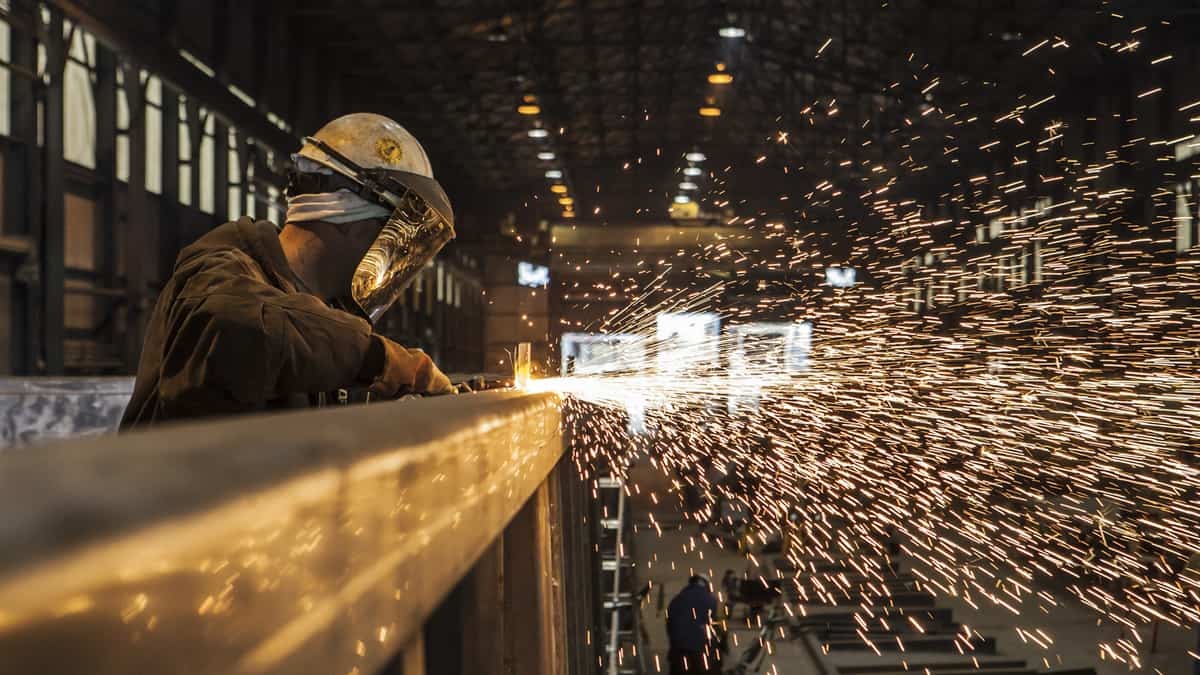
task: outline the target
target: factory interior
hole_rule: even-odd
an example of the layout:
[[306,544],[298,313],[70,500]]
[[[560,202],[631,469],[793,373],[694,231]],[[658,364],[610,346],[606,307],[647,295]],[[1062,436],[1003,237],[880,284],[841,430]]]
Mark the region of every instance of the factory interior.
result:
[[421,675],[1200,675],[1200,0],[0,0],[0,675],[238,674]]

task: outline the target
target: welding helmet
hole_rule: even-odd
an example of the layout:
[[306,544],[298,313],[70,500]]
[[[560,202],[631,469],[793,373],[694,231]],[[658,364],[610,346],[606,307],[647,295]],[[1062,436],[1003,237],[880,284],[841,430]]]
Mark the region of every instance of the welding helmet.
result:
[[368,113],[355,113],[333,120],[312,136],[305,138],[297,157],[324,166],[329,172],[292,172],[288,188],[288,195],[326,193],[347,190],[390,211],[390,215],[354,272],[349,292],[355,308],[373,323],[388,309],[420,271],[455,235],[453,213],[447,195],[434,177],[428,157],[419,142],[399,124],[384,116]]

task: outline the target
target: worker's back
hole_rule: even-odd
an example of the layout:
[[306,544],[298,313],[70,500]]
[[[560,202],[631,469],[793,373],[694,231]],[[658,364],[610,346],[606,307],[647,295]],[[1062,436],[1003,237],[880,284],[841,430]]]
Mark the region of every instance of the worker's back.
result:
[[670,646],[674,649],[690,652],[703,652],[709,643],[708,628],[716,613],[716,599],[708,589],[706,580],[690,582],[669,604],[667,625]]

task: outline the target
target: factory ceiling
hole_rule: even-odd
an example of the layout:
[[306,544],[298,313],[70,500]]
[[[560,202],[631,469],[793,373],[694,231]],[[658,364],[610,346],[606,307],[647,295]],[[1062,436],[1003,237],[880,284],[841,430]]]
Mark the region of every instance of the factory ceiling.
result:
[[[940,153],[945,135],[954,133],[954,119],[920,113],[952,99],[956,90],[970,89],[971,115],[1005,114],[988,104],[1008,101],[1028,70],[1043,67],[1018,55],[1042,35],[1088,46],[1073,53],[1082,63],[1064,87],[1094,87],[1106,50],[1094,40],[1112,11],[1195,18],[1190,3],[1108,3],[1089,0],[573,0],[516,1],[434,0],[423,4],[365,0],[336,4],[301,0],[289,10],[303,32],[324,35],[323,51],[341,64],[343,90],[353,106],[389,112],[420,132],[441,165],[452,165],[480,189],[502,191],[554,205],[558,197],[546,189],[560,170],[577,214],[613,218],[646,215],[663,217],[680,181],[686,152],[698,151],[707,156],[696,197],[776,200],[836,176],[842,180],[921,152],[920,139]],[[804,167],[803,179],[762,168]],[[542,139],[529,134],[539,128],[548,130]]]

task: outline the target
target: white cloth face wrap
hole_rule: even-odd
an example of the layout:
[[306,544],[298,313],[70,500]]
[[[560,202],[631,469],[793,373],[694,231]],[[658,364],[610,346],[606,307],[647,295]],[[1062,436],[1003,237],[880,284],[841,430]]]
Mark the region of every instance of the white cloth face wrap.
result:
[[[322,221],[337,224],[348,223],[363,220],[390,217],[392,210],[370,201],[345,189],[341,189],[334,192],[296,195],[289,195],[286,222]],[[315,173],[332,174],[332,170],[318,163],[299,156],[293,156],[298,171],[305,173]]]

